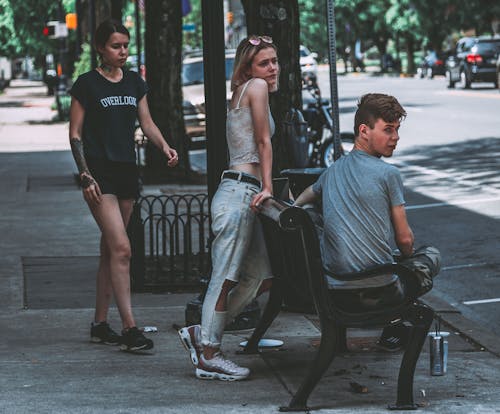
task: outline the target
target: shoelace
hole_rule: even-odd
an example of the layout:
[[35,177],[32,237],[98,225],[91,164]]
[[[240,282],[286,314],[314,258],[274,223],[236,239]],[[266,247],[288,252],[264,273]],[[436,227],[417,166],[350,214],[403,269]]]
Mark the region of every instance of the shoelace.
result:
[[222,353],[217,353],[211,361],[216,363],[215,364],[220,366],[225,369],[231,369],[236,370],[243,369],[231,360],[225,358]]

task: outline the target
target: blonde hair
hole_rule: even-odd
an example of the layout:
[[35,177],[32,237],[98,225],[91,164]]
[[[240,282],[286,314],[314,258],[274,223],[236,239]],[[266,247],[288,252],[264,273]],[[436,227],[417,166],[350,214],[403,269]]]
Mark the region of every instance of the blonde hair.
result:
[[254,38],[260,38],[260,36],[251,35],[243,39],[239,44],[236,51],[233,74],[231,81],[231,90],[232,92],[251,78],[249,71],[254,58],[258,52],[264,49],[271,48],[277,52],[277,47],[272,43],[264,41],[260,41],[260,43],[256,45],[250,43],[249,39]]

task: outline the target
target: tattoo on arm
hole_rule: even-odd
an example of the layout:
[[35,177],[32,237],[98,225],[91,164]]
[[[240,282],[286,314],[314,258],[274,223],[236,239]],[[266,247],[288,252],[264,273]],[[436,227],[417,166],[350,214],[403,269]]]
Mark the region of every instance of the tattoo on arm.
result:
[[84,156],[83,145],[81,139],[77,138],[71,138],[70,141],[71,148],[73,156],[80,174],[85,173],[89,173],[88,167]]
[[79,172],[80,182],[82,187],[86,188],[95,183],[95,181],[92,177],[89,170],[84,156],[83,145],[81,139],[77,138],[70,138],[70,144],[72,152],[74,158]]

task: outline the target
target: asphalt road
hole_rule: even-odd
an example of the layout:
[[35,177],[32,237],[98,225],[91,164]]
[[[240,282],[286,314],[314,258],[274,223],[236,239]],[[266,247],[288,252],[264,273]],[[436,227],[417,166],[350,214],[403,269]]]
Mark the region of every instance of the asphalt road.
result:
[[[351,131],[357,100],[363,93],[374,92],[388,93],[397,97],[409,114],[400,129],[400,140],[395,155],[388,161],[400,166],[407,190],[408,216],[418,244],[431,244],[437,246],[443,253],[442,272],[436,280],[434,291],[472,320],[500,336],[500,121],[500,92],[489,84],[476,84],[471,90],[447,89],[444,78],[427,79],[352,75],[338,77],[340,131]],[[203,172],[206,167],[204,150],[191,154],[192,165]],[[323,95],[328,98],[330,89],[328,72],[320,71],[318,78]]]
[[[341,132],[352,127],[358,96],[368,92],[380,92],[395,95],[409,113],[400,130],[400,141],[392,162],[400,167],[407,189],[408,217],[416,235],[417,243],[436,245],[443,253],[443,269],[436,281],[434,291],[469,318],[500,335],[500,196],[500,92],[488,84],[476,84],[471,90],[447,89],[444,78],[429,79],[352,76],[338,78],[340,125]],[[324,72],[318,77],[325,95],[329,95],[328,73]]]

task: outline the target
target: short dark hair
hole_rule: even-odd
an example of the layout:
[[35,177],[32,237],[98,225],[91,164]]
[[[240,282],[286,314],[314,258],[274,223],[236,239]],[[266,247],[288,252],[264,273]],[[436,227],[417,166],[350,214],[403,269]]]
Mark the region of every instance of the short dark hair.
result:
[[120,33],[126,35],[130,40],[130,34],[128,30],[120,21],[113,19],[109,19],[102,22],[96,29],[94,38],[95,48],[98,52],[98,47],[104,47],[106,43],[110,37],[113,33]]
[[355,115],[354,126],[354,135],[358,136],[360,124],[365,124],[372,128],[373,128],[377,120],[381,119],[387,122],[392,122],[401,121],[406,117],[407,113],[395,97],[389,95],[378,93],[370,93],[362,96],[358,103],[358,108]]

